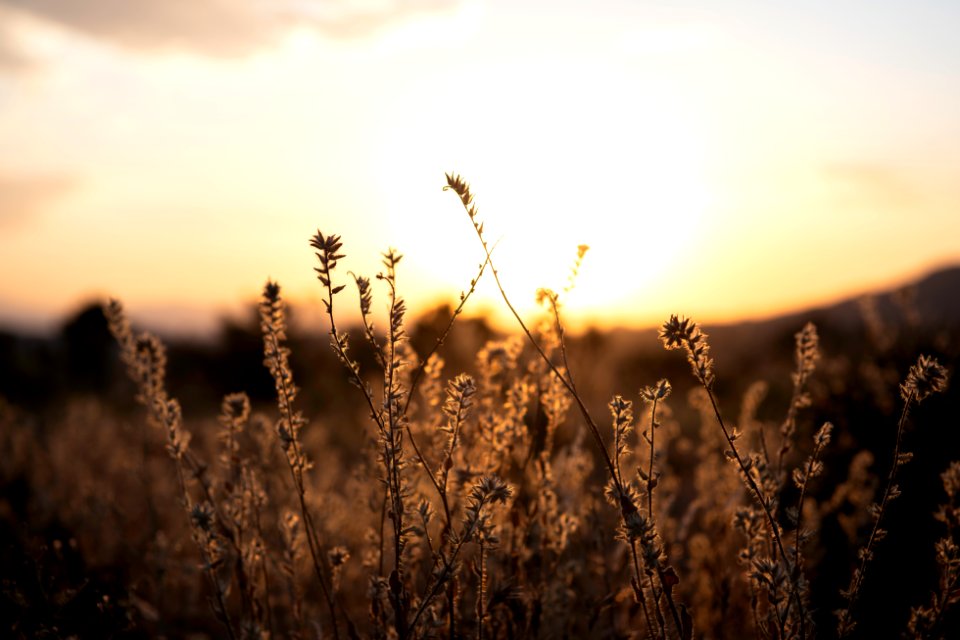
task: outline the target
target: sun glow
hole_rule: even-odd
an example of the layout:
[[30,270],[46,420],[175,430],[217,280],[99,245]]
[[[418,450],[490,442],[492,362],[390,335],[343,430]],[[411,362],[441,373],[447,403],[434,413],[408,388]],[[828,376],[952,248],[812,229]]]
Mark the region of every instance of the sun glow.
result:
[[[0,266],[20,277],[0,279],[0,323],[12,307],[37,317],[65,313],[79,301],[109,293],[137,306],[193,305],[212,322],[222,309],[242,309],[269,276],[281,282],[291,300],[322,310],[306,239],[318,229],[344,237],[344,270],[374,276],[380,268],[379,252],[393,246],[404,254],[398,281],[413,315],[441,302],[454,301],[475,275],[483,254],[457,198],[442,191],[444,171],[458,172],[472,185],[506,290],[525,315],[532,313],[538,287],[563,288],[578,245],[590,244],[576,287],[564,305],[570,325],[650,325],[677,311],[708,321],[733,320],[814,304],[957,260],[957,83],[949,18],[911,32],[897,19],[876,33],[851,27],[824,34],[821,22],[780,21],[777,10],[750,16],[646,3],[604,3],[600,11],[562,2],[547,13],[533,3],[342,3],[265,23],[240,7],[223,11],[263,30],[245,46],[225,56],[219,45],[238,44],[197,16],[196,42],[168,29],[182,17],[175,9],[160,11],[170,24],[129,13],[104,15],[97,29],[49,19],[51,10],[0,9],[0,171]],[[494,284],[485,277],[468,311],[506,319]],[[839,24],[859,25],[859,15],[841,13]],[[824,42],[811,50],[804,32]]]
[[[420,88],[398,101],[405,126],[386,131],[378,180],[384,184],[390,235],[404,252],[416,255],[426,289],[461,290],[468,283],[484,254],[456,197],[441,192],[442,178],[436,168],[438,158],[446,163],[445,170],[459,172],[472,186],[488,240],[496,245],[494,258],[508,292],[520,307],[531,310],[538,287],[563,288],[579,243],[592,246],[580,275],[580,284],[566,308],[575,319],[606,324],[603,310],[618,307],[627,315],[641,306],[643,293],[664,270],[678,264],[697,245],[697,222],[713,200],[706,168],[709,137],[702,133],[699,116],[665,86],[630,87],[627,75],[610,68],[605,74],[571,63],[564,78],[552,76],[554,65],[503,68],[499,75],[482,77],[469,97],[441,94],[442,100],[423,100]],[[499,294],[489,285],[481,287],[480,296],[490,301]],[[504,105],[504,93],[514,98]]]

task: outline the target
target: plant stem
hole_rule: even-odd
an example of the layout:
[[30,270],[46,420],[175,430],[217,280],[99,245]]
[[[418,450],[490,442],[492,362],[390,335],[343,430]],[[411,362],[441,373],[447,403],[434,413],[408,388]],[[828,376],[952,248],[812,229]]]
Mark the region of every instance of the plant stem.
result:
[[[915,397],[915,392],[911,392],[906,399],[898,423],[893,462],[887,478],[886,484],[870,536],[861,556],[861,562],[849,591],[847,612],[851,619],[857,602],[865,571],[872,556],[872,549],[880,530],[880,524],[891,495],[900,461],[900,453],[903,430],[910,407]],[[840,637],[844,637],[852,630],[851,626]]]
[[[716,418],[736,462],[746,483],[765,513],[776,547],[784,564],[788,566],[788,557],[784,548],[777,523],[762,492],[749,472],[739,453],[734,441],[725,425],[712,389],[704,380],[700,379],[701,384],[707,392]],[[791,598],[795,600],[798,610],[801,627],[801,637],[805,637],[805,617],[802,602],[795,585],[791,587]]]

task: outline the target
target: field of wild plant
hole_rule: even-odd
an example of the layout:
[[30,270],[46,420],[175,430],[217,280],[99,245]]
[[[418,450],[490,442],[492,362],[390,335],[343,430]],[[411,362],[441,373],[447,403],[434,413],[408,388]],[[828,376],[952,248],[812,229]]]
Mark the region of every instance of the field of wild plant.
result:
[[[0,619],[3,637],[430,638],[948,638],[960,635],[960,619],[951,607],[960,595],[960,446],[957,396],[949,380],[960,352],[959,327],[926,324],[904,300],[899,316],[883,321],[868,303],[855,328],[798,323],[783,339],[748,338],[728,363],[706,328],[679,314],[668,318],[635,360],[599,336],[565,336],[562,292],[540,291],[541,316],[521,319],[505,293],[502,302],[515,315],[516,332],[499,336],[460,316],[478,280],[502,278],[467,183],[451,174],[446,187],[459,197],[487,258],[454,308],[429,326],[408,331],[399,254],[389,250],[374,280],[337,268],[351,241],[324,229],[311,239],[330,334],[322,353],[289,329],[281,284],[266,282],[259,308],[259,346],[236,371],[253,364],[271,381],[268,395],[253,392],[259,377],[222,395],[218,417],[188,411],[196,394],[221,384],[180,365],[159,338],[132,328],[120,301],[102,308],[113,340],[109,357],[129,378],[98,394],[72,393],[38,411],[0,402]],[[341,327],[340,313],[359,304],[363,327]],[[374,304],[390,308],[386,327],[373,326]]]

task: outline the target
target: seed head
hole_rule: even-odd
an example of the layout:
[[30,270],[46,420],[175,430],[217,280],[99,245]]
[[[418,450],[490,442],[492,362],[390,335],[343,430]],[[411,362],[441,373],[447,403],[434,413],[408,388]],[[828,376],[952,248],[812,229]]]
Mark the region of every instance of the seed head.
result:
[[213,521],[214,513],[213,508],[208,502],[202,502],[194,505],[191,510],[190,516],[192,521],[197,528],[203,531],[210,531]]
[[667,350],[673,350],[683,348],[690,342],[693,341],[700,332],[698,326],[688,318],[682,317],[672,314],[667,322],[664,323],[659,332],[659,338]]
[[328,559],[331,566],[335,568],[340,567],[346,563],[349,560],[350,556],[349,550],[343,546],[336,546],[328,551]]
[[912,366],[905,381],[900,387],[902,399],[909,401],[911,397],[918,403],[934,392],[943,392],[947,386],[947,373],[944,367],[939,364],[936,359],[925,355],[920,355],[916,364]]
[[816,327],[813,323],[808,322],[801,331],[795,334],[796,344],[795,356],[797,364],[797,371],[794,375],[794,379],[802,385],[814,371],[816,363],[819,358],[819,340]]
[[644,387],[640,392],[642,399],[648,402],[652,402],[655,400],[662,400],[669,396],[673,388],[667,379],[662,379],[655,384],[657,385]]
[[250,403],[248,397],[245,393],[240,392],[227,395],[223,400],[221,410],[222,414],[226,420],[234,421],[238,423],[244,423],[248,419],[250,412]]
[[664,323],[659,332],[659,337],[666,350],[685,349],[687,353],[687,358],[697,379],[705,388],[710,389],[714,381],[713,360],[709,356],[709,346],[706,340],[707,334],[702,331],[696,323],[687,318],[671,315],[670,319]]

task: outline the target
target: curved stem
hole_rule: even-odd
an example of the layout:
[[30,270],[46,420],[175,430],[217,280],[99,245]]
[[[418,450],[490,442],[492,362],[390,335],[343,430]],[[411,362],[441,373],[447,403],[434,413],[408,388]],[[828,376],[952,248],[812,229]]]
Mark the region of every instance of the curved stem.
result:
[[474,222],[474,229],[483,248],[488,261],[498,289],[506,305],[526,336],[541,358],[571,395],[576,403],[595,440],[618,491],[622,496],[623,492],[622,485],[617,477],[615,467],[612,460],[607,451],[598,427],[590,415],[588,410],[577,392],[575,387],[557,368],[534,337],[509,299],[499,278],[499,274],[492,260],[491,250],[483,236],[480,226]]
[[449,321],[444,330],[438,338],[430,351],[421,361],[411,380],[409,394],[403,407],[403,413],[405,416],[412,397],[422,377],[426,365],[430,359],[440,348],[449,334],[457,318],[464,308],[467,301],[474,292],[477,284],[482,276],[486,267],[490,262],[489,255],[481,265],[477,276],[471,281],[471,285],[467,292],[461,296],[460,304],[455,308]]

